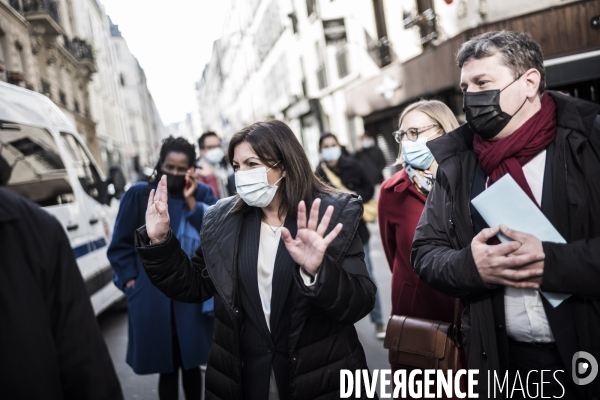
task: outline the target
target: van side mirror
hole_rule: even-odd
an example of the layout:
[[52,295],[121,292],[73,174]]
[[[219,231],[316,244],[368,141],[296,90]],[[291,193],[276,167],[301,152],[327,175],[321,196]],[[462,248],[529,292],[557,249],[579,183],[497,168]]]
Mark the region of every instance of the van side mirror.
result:
[[111,195],[118,199],[124,194],[125,190],[126,180],[123,171],[119,165],[112,165],[109,170],[109,179],[107,183],[112,186],[114,191]]

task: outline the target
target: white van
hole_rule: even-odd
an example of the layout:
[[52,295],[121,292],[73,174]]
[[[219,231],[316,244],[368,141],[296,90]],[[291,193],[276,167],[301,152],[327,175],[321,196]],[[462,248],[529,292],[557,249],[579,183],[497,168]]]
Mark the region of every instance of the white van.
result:
[[44,95],[12,85],[0,81],[0,187],[14,192],[38,204],[58,219],[67,233],[80,270],[91,298],[95,313],[98,314],[124,297],[112,282],[113,272],[106,253],[111,238],[119,203],[114,194],[123,194],[125,180],[119,168],[111,170],[112,179],[107,180],[67,116],[49,99]]

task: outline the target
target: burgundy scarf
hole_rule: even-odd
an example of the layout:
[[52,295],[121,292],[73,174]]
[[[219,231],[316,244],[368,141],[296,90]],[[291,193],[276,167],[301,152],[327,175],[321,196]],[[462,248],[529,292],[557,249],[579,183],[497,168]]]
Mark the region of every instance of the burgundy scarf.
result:
[[488,141],[483,139],[478,135],[474,135],[474,151],[478,155],[481,168],[489,178],[488,187],[505,175],[509,173],[536,205],[537,203],[524,175],[522,167],[530,161],[549,145],[555,139],[557,128],[555,102],[548,94],[544,94],[541,103],[541,109],[511,135],[497,141]]

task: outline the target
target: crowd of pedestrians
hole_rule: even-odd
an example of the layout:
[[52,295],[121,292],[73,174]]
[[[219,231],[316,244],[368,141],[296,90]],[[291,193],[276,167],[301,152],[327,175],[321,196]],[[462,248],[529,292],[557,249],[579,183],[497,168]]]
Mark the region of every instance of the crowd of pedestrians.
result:
[[[392,370],[411,370],[457,350],[457,363],[444,369],[479,369],[479,398],[488,398],[488,370],[514,378],[548,370],[554,375],[543,394],[571,399],[593,399],[600,391],[600,378],[588,385],[575,385],[574,354],[584,351],[600,360],[600,343],[595,339],[600,327],[600,106],[546,90],[542,48],[528,34],[502,31],[485,33],[464,43],[457,54],[466,123],[460,126],[450,107],[433,98],[408,105],[398,118],[398,131],[391,133],[399,146],[401,170],[384,181],[385,158],[373,135],[361,136],[355,154],[350,154],[334,134],[323,132],[319,141],[320,162],[314,171],[297,137],[285,123],[275,120],[255,123],[234,134],[226,149],[217,133],[207,132],[198,139],[199,158],[192,143],[171,136],[163,142],[153,176],[132,186],[123,196],[108,253],[114,272],[114,283],[127,296],[129,331],[126,361],[137,374],[159,374],[158,398],[177,399],[180,373],[186,399],[200,399],[203,383],[199,366],[206,364],[205,399],[338,399],[340,394],[340,371],[369,369],[354,324],[368,314],[377,338],[389,350]],[[0,359],[0,376],[11,379],[33,396],[42,390],[48,398],[119,399],[122,394],[93,317],[85,292],[75,264],[54,221],[19,199],[0,191],[0,253],[7,262],[0,270],[0,317],[11,324],[0,327],[0,350],[22,360],[22,372]],[[564,239],[561,244],[490,221],[473,200],[509,177],[526,200],[511,192],[499,193],[505,203],[530,202]],[[391,274],[391,319],[382,313],[382,300],[375,281],[371,259],[369,227],[378,228]],[[5,232],[15,228],[26,243],[43,243],[37,258],[5,250],[10,246],[19,247],[19,238]],[[442,332],[448,344],[441,354],[420,348]],[[32,288],[44,294],[7,302],[7,290],[19,296]],[[35,234],[42,225],[55,232],[47,243]],[[35,389],[22,382],[36,374],[43,377]],[[5,266],[27,265],[21,278]],[[541,380],[528,378],[522,398]],[[401,349],[415,332],[424,339]],[[405,321],[403,330],[392,326],[396,320]],[[392,353],[409,351],[411,358]],[[83,359],[95,361],[85,369]],[[14,312],[7,304],[21,304]],[[57,371],[54,377],[41,370]]]

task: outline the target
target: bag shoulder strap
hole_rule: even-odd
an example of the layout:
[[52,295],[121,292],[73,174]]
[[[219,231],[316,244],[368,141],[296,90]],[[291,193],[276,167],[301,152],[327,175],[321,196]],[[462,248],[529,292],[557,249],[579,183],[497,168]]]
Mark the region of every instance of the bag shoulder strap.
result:
[[321,166],[326,175],[328,179],[334,187],[345,191],[349,191],[348,190],[343,184],[340,177],[337,175],[326,166],[325,163],[322,163]]

